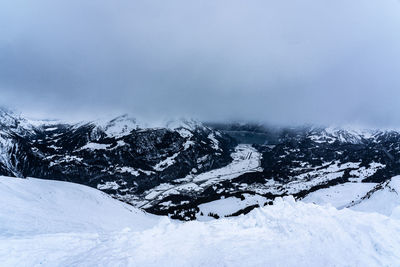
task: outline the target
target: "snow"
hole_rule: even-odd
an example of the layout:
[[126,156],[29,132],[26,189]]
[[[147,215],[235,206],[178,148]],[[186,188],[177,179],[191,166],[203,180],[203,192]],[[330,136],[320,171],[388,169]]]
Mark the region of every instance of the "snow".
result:
[[317,143],[326,143],[326,142],[331,144],[335,142],[335,141],[344,142],[355,144],[361,143],[363,139],[368,139],[372,137],[376,134],[376,130],[365,129],[355,126],[347,126],[341,127],[335,126],[331,126],[326,128],[321,131],[317,131],[317,133],[311,131],[309,138],[313,141]]
[[323,205],[330,204],[339,209],[346,207],[354,201],[360,200],[367,193],[377,184],[375,183],[345,183],[334,186],[316,191],[306,196],[302,201],[309,203],[314,203],[319,205]]
[[[3,163],[8,170],[12,172],[15,176],[21,176],[21,175],[13,163],[10,156],[9,157],[9,152],[13,150],[14,144],[10,139],[6,137],[4,138],[1,132],[0,133],[0,163]],[[15,149],[18,149],[18,146],[16,146]]]
[[260,167],[260,163],[262,155],[254,148],[250,145],[240,144],[235,148],[235,152],[231,154],[233,161],[228,165],[224,167],[207,172],[199,175],[192,180],[197,183],[205,181],[211,183],[216,181],[220,181],[232,179],[237,177],[245,173],[252,171],[262,171],[262,168]]
[[336,161],[337,162],[323,166],[327,168],[320,169],[316,168],[315,170],[305,173],[299,175],[294,178],[294,181],[287,183],[282,186],[288,194],[293,194],[303,190],[309,190],[314,186],[320,184],[339,178],[343,176],[344,172],[343,170],[350,167],[355,167],[359,165],[356,163],[349,163],[340,165],[340,162]]
[[123,167],[117,167],[116,170],[117,172],[124,173],[129,173],[135,176],[139,176],[140,175],[139,171],[138,171],[131,167],[127,167],[125,166]]
[[166,169],[170,166],[174,164],[175,163],[175,159],[179,154],[180,153],[175,153],[175,154],[171,156],[166,158],[166,159],[161,161],[154,166],[153,169],[157,171],[162,171]]
[[319,190],[308,195],[302,200],[303,202],[319,204],[320,205],[330,204],[339,209],[348,208],[358,211],[379,213],[383,215],[390,216],[400,211],[400,176],[396,176],[385,182],[380,184],[372,183],[361,183],[355,182],[342,184]]
[[84,149],[93,150],[105,150],[109,148],[109,145],[107,144],[103,144],[91,142],[88,143],[80,148],[79,150],[86,150]]
[[189,138],[193,136],[193,133],[187,129],[181,128],[182,129],[177,129],[177,131],[180,135],[181,137],[185,138]]
[[55,150],[59,150],[63,148],[62,147],[58,147],[54,145],[51,145],[47,147],[50,148],[51,148]]
[[[188,191],[188,189],[196,191],[201,191],[211,185],[221,181],[233,179],[245,173],[253,171],[262,171],[260,164],[262,155],[254,148],[250,145],[240,144],[235,149],[231,156],[233,160],[230,164],[224,167],[206,172],[197,175],[193,174],[173,181],[180,182],[178,185],[164,184],[151,189],[145,192],[145,198],[148,202],[145,204],[141,201],[134,200],[129,202],[133,205],[144,208],[148,208],[153,201],[158,199],[159,200],[168,196],[168,195],[179,194],[180,191]],[[169,166],[176,156],[176,154],[159,163],[153,168],[156,170],[163,170]],[[207,155],[202,158],[198,159],[198,163],[200,163],[208,157]]]
[[266,203],[267,199],[264,197],[258,195],[242,194],[246,199],[242,200],[236,197],[230,197],[221,199],[203,204],[199,205],[200,210],[197,215],[197,220],[202,221],[206,221],[214,219],[212,216],[209,216],[210,213],[218,215],[220,217],[225,217],[233,214],[238,211],[250,206],[255,205],[259,205],[261,208]]
[[388,181],[382,184],[377,185],[371,192],[371,194],[368,194],[368,197],[351,205],[351,209],[358,210],[358,211],[375,212],[380,213],[384,215],[390,216],[400,205],[400,176],[395,176]]
[[194,183],[187,183],[185,184],[184,184],[180,186],[175,187],[176,190],[181,191],[187,191],[191,192],[202,191],[203,188]]
[[117,147],[121,147],[127,145],[124,141],[120,140],[118,141],[117,142],[117,146],[112,149],[115,149]]
[[369,168],[364,167],[358,168],[360,169],[350,171],[350,175],[358,177],[356,178],[351,178],[348,180],[353,181],[361,181],[368,177],[372,176],[374,174],[380,169],[385,167],[386,166],[380,163],[372,162],[371,164],[370,162]]
[[146,228],[146,224],[156,223],[156,219],[128,205],[114,199],[98,190],[86,186],[65,182],[37,179],[31,178],[27,179],[13,178],[0,176],[0,244],[4,243],[4,240],[13,237],[44,235],[65,233],[100,232],[118,230],[128,227],[139,230]]
[[186,141],[183,145],[184,146],[184,150],[186,150],[190,148],[191,146],[195,145],[194,141],[191,141],[190,140]]
[[318,206],[310,203],[296,202],[290,197],[275,200],[274,205],[259,208],[244,216],[203,222],[198,221],[183,223],[164,218],[159,220],[112,199],[96,190],[79,185],[60,182],[31,179],[27,180],[1,177],[0,184],[0,260],[2,266],[202,266],[396,266],[400,261],[400,222],[397,215],[390,217],[379,214],[359,212],[347,209],[338,210],[331,206]]
[[108,120],[104,121],[98,120],[96,123],[100,129],[104,131],[107,136],[111,138],[119,138],[130,134],[133,130],[138,130],[139,126],[136,120],[127,115],[123,115],[115,118],[109,121]]
[[67,155],[61,159],[54,161],[55,162],[50,162],[49,165],[51,167],[55,165],[63,163],[67,163],[75,161],[80,162],[84,159],[76,156],[74,156]]
[[[290,194],[294,194],[299,192],[303,190],[309,190],[313,187],[318,185],[323,184],[335,179],[342,177],[345,169],[352,168],[357,168],[360,163],[352,162],[341,164],[339,161],[325,163],[321,166],[313,168],[309,171],[305,172],[301,174],[290,177],[291,182],[285,183],[276,183],[266,184],[263,188],[259,188],[258,193],[272,193],[279,194],[283,193]],[[297,170],[301,170],[303,168],[297,168]],[[309,168],[306,165],[305,168]]]
[[209,156],[210,155],[206,155],[197,159],[197,163],[201,163],[207,160]]
[[99,184],[97,185],[97,189],[102,190],[108,189],[112,189],[116,190],[117,189],[121,186],[117,185],[119,184],[115,182],[106,182],[103,184]]
[[219,142],[216,138],[214,134],[215,133],[211,133],[208,135],[208,139],[211,140],[212,144],[212,148],[215,150],[221,150],[219,146]]
[[169,119],[159,123],[158,127],[167,128],[174,130],[185,129],[190,130],[188,131],[193,131],[197,129],[205,129],[206,127],[201,123],[200,122],[193,119],[183,118],[175,118],[173,119]]
[[154,198],[158,195],[158,192],[156,191],[151,191],[147,196],[146,194],[145,199],[150,200]]
[[49,127],[51,128],[46,128],[45,131],[54,131],[58,129],[57,127]]
[[[338,160],[331,162],[326,162],[319,166],[315,167],[311,167],[303,162],[301,167],[294,168],[292,176],[287,177],[290,182],[281,182],[270,179],[266,184],[259,184],[249,185],[246,189],[262,195],[263,194],[271,193],[276,195],[283,194],[296,194],[302,191],[310,190],[314,187],[320,185],[325,185],[332,180],[339,179],[345,182],[342,178],[346,170],[353,169],[359,169],[355,171],[351,170],[350,173],[353,177],[347,179],[351,182],[361,183],[366,177],[366,175],[372,175],[379,169],[386,166],[379,163],[373,162],[367,168],[363,167],[359,167],[362,162],[352,162],[342,163]],[[325,203],[324,201],[319,203]]]

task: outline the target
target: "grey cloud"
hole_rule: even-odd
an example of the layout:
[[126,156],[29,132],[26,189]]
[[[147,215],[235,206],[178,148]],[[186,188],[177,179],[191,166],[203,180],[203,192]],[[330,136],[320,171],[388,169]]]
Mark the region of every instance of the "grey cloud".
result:
[[384,0],[324,1],[313,0],[193,1],[128,1],[124,0],[108,1],[44,1],[4,0],[0,4],[0,103],[15,107],[32,116],[90,117],[109,112],[127,112],[151,119],[160,116],[191,116],[205,120],[241,119],[287,124],[316,123],[358,123],[379,126],[400,126],[400,74],[400,7],[397,1]]

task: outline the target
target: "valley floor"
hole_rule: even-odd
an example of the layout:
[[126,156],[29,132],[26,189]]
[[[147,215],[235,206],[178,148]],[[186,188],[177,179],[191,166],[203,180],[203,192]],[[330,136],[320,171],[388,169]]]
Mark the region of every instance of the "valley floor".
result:
[[156,187],[146,191],[144,200],[136,201],[127,201],[138,208],[149,208],[152,204],[162,202],[162,199],[174,194],[179,194],[187,192],[199,192],[203,191],[212,185],[226,180],[230,180],[248,172],[257,171],[262,171],[260,164],[262,155],[254,148],[250,145],[240,144],[235,149],[234,153],[231,154],[232,162],[226,166],[196,175],[189,175],[184,178],[173,180],[174,184],[164,183]]
[[[2,266],[397,266],[400,262],[400,207],[392,207],[390,214],[385,215],[372,212],[360,212],[345,208],[340,210],[330,205],[319,206],[313,203],[297,202],[291,197],[276,199],[274,205],[256,209],[246,215],[205,222],[196,221],[184,223],[149,215],[113,199],[97,190],[83,186],[69,183],[35,179],[21,179],[0,177],[0,261]],[[308,202],[315,202],[317,196]]]

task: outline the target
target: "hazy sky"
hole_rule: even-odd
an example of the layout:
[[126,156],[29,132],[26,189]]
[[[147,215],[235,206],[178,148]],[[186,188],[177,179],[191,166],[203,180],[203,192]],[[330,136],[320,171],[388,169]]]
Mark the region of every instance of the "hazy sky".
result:
[[354,123],[378,126],[400,126],[400,3],[396,0],[232,0],[228,1],[156,0],[62,0],[25,0],[1,0],[0,5],[0,104],[7,105],[35,117],[95,117],[103,113],[130,113],[151,119],[160,116],[189,116],[205,120],[239,119],[246,120],[259,120],[272,123]]

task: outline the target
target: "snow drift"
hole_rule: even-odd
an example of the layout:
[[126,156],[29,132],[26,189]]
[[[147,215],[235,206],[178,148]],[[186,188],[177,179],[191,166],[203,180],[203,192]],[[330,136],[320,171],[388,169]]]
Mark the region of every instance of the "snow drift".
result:
[[125,227],[129,227],[139,230],[141,230],[157,222],[156,216],[149,215],[122,202],[115,200],[108,195],[98,190],[86,186],[65,182],[36,179],[33,178],[25,179],[5,177],[0,176],[0,236],[4,237],[11,236],[64,233],[73,232],[105,232],[115,230],[119,230]]
[[165,217],[159,220],[119,202],[96,190],[84,186],[67,183],[34,179],[20,179],[0,177],[0,260],[3,266],[204,266],[380,266],[394,266],[400,262],[400,222],[397,218],[375,213],[360,212],[347,209],[338,210],[331,206],[320,206],[309,203],[295,202],[293,198],[277,199],[273,205],[257,209],[247,215],[234,218],[203,222],[196,221],[185,223],[173,221]]
[[369,212],[374,212],[393,217],[395,212],[396,213],[400,211],[400,176],[395,176],[387,181],[380,183],[369,183],[351,182],[337,185],[327,188],[315,191],[304,198],[302,201],[310,203],[314,203],[319,205],[330,204],[339,209],[348,208],[358,211]]

